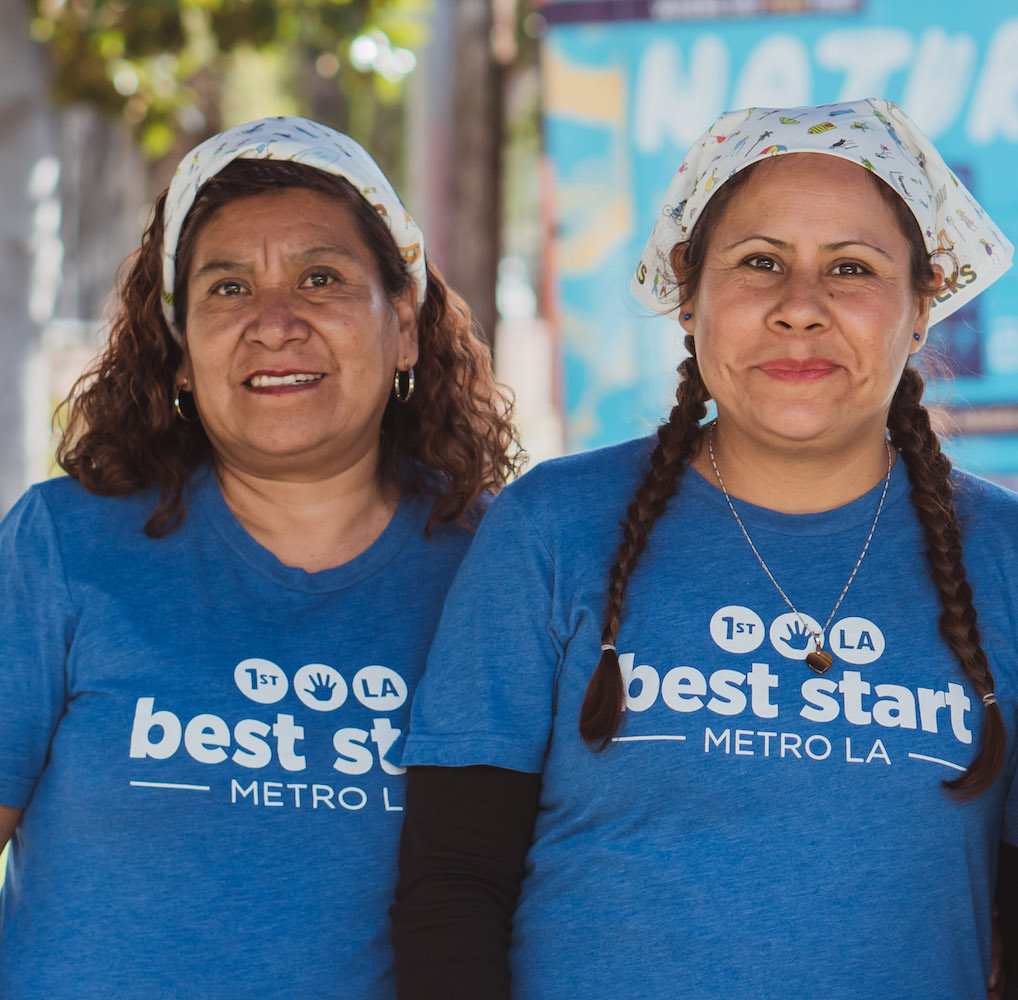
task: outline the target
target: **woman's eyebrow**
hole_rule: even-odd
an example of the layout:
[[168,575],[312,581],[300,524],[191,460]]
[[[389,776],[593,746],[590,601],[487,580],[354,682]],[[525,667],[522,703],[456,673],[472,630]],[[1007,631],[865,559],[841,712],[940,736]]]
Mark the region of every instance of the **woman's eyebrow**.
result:
[[319,246],[306,248],[296,252],[290,256],[290,259],[297,262],[303,262],[317,257],[328,256],[338,256],[350,259],[356,259],[356,255],[346,248],[342,246],[330,244],[324,244]]
[[737,241],[723,248],[721,252],[726,252],[735,249],[745,243],[753,241],[762,241],[778,249],[790,249],[792,244],[761,234],[752,234]]
[[[313,259],[325,256],[337,256],[349,259],[356,259],[353,253],[341,246],[327,244],[303,249],[292,254],[289,259],[296,263],[303,263]],[[249,273],[254,269],[252,263],[236,261],[227,259],[213,259],[205,263],[194,272],[195,279],[209,274],[222,272]]]
[[855,240],[846,240],[823,245],[822,249],[835,252],[854,246],[861,246],[872,250],[891,260],[895,259],[890,254],[879,246],[865,240],[857,239]]
[[[893,260],[892,256],[879,246],[862,239],[850,239],[821,245],[821,249],[827,252],[837,252],[853,246],[865,247],[880,254],[889,260]],[[753,241],[761,241],[777,249],[788,250],[793,248],[791,243],[761,234],[753,234],[737,241],[726,247],[722,248],[722,252],[727,252],[733,250],[746,243]]]
[[212,273],[223,272],[236,272],[247,273],[252,270],[252,265],[224,259],[215,259],[206,262],[194,272],[194,278],[199,278]]

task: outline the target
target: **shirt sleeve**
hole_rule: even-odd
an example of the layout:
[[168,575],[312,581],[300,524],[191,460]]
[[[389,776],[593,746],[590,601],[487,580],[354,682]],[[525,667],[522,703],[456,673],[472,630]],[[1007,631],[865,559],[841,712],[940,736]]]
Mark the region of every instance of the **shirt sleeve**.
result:
[[510,487],[497,497],[481,525],[449,593],[423,679],[415,695],[403,764],[458,766],[481,764],[534,773],[541,772],[551,730],[556,674],[562,649],[552,626],[554,564],[545,541]]
[[510,997],[508,953],[512,920],[523,877],[525,857],[532,838],[541,785],[540,775],[490,767],[411,767],[408,775],[405,818],[401,836],[396,901],[391,910],[398,1000],[498,1000]]
[[[1003,841],[1018,848],[1018,771],[1011,778],[1006,797],[1003,820],[1003,827],[1001,837]],[[1014,740],[1015,735],[1009,732],[1009,740]]]
[[[997,691],[1001,693],[1001,707],[1004,713],[1008,744],[1007,756],[1003,768],[1008,774],[1002,821],[1001,841],[1011,846],[1013,850],[1018,851],[1018,769],[1015,764],[1018,753],[1018,712],[1014,707],[1015,678],[1004,675],[1002,671],[995,675]],[[1011,697],[1006,696],[1003,691],[1008,691]]]
[[69,593],[57,534],[49,508],[39,489],[27,492],[0,524],[0,804],[24,808],[44,767],[53,734],[65,707],[65,667],[76,616]]
[[998,912],[998,923],[1002,944],[1004,1000],[1018,1000],[1018,848],[1006,843],[1001,843],[1000,848],[996,897]]

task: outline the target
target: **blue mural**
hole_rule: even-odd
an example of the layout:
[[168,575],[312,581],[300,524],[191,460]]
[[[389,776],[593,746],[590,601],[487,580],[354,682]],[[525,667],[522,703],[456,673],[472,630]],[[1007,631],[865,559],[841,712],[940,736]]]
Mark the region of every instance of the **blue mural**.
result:
[[[645,20],[551,24],[544,47],[546,141],[555,168],[558,235],[556,258],[568,446],[575,451],[647,432],[668,412],[682,349],[677,323],[649,315],[629,294],[629,280],[671,178],[688,146],[725,110],[749,106],[793,106],[880,96],[899,102],[934,141],[950,165],[1015,244],[1018,239],[1018,16],[1004,17],[999,4],[972,4],[963,9],[944,0],[869,0],[854,12],[738,17],[710,20]],[[933,329],[930,337],[942,364],[930,391],[945,404],[959,432],[949,447],[961,465],[1018,487],[1018,267],[970,305]]]

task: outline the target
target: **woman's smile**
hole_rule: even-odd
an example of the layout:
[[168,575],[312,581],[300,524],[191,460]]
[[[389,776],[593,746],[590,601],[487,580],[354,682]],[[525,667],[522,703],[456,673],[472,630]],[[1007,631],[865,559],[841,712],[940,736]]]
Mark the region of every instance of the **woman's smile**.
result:
[[820,381],[834,374],[840,368],[837,364],[825,358],[808,358],[800,360],[792,358],[781,358],[764,362],[756,366],[761,371],[768,376],[778,381],[794,383]]
[[324,373],[295,370],[286,370],[282,371],[261,371],[253,374],[243,382],[245,387],[260,393],[272,395],[278,395],[298,391],[305,391],[315,388],[325,377]]

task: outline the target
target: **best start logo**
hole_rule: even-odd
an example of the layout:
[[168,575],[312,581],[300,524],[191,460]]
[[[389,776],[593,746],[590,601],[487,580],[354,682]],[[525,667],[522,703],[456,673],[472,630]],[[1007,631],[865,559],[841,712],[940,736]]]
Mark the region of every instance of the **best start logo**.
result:
[[[624,708],[630,719],[628,732],[612,739],[622,743],[662,742],[669,746],[701,744],[703,753],[819,761],[842,756],[835,743],[843,741],[844,762],[892,764],[892,755],[884,741],[896,730],[895,753],[960,772],[966,769],[964,748],[973,746],[973,702],[960,678],[932,674],[931,685],[895,683],[879,665],[888,641],[878,624],[866,617],[846,616],[835,622],[827,633],[818,619],[798,611],[781,613],[768,624],[753,608],[727,603],[703,622],[715,647],[730,656],[718,661],[709,655],[685,664],[666,652],[656,663],[646,661],[641,653],[619,649],[618,660],[625,696]],[[839,663],[829,676],[773,668],[773,655],[802,662],[813,648],[826,647]],[[823,729],[840,721],[837,736]],[[926,734],[944,738],[931,743]]]
[[[273,719],[243,718],[231,724],[219,714],[199,713],[187,719],[152,697],[137,698],[132,726],[129,755],[133,759],[167,761],[183,753],[202,765],[232,764],[252,771],[275,765],[297,775],[309,769],[307,745],[321,746],[320,728],[327,716],[352,700],[380,717],[372,718],[370,730],[355,726],[336,727],[331,736],[331,769],[343,775],[363,776],[377,766],[387,776],[403,775],[405,770],[387,758],[402,733],[384,714],[403,708],[410,694],[405,679],[390,667],[375,664],[362,667],[348,680],[331,665],[316,663],[301,665],[291,680],[278,664],[263,658],[250,658],[240,661],[233,670],[234,684],[245,697],[260,707],[279,703],[291,690],[303,706],[319,715],[303,719],[300,725],[293,714],[278,711]],[[230,801],[264,805],[359,810],[368,802],[368,791],[359,787],[335,788],[328,783],[290,783],[231,779]],[[212,786],[166,782],[132,781],[134,786],[211,791]],[[401,811],[403,807],[393,804],[388,786],[381,788],[381,801],[386,811]],[[316,740],[306,739],[305,726],[313,726]]]

